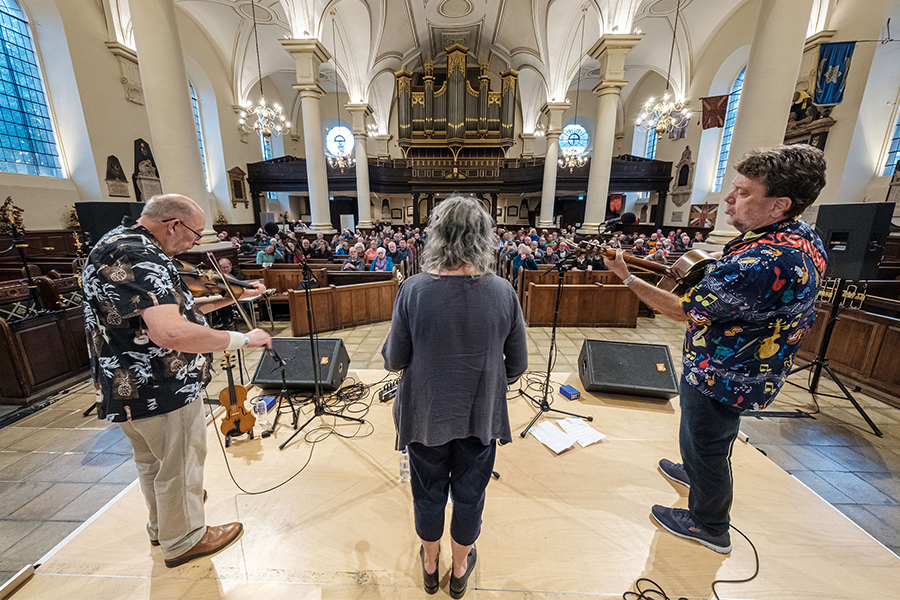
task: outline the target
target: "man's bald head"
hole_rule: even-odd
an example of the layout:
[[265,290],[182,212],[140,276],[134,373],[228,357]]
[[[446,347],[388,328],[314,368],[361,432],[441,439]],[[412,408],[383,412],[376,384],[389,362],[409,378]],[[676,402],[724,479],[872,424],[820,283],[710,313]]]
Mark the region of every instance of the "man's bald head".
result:
[[140,216],[159,221],[163,221],[167,219],[178,219],[187,224],[195,224],[199,218],[203,218],[203,210],[191,198],[178,194],[162,194],[151,197],[147,202]]

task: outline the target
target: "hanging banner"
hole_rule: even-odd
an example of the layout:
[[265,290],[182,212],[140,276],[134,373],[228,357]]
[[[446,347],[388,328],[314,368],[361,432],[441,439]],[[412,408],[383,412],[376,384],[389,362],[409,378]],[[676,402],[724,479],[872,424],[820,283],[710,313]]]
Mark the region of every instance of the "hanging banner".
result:
[[837,42],[820,44],[816,81],[816,90],[814,104],[822,106],[835,105],[841,102],[852,56],[855,48],[855,42]]
[[716,96],[701,98],[702,104],[702,129],[717,128],[724,126],[728,103],[729,95]]

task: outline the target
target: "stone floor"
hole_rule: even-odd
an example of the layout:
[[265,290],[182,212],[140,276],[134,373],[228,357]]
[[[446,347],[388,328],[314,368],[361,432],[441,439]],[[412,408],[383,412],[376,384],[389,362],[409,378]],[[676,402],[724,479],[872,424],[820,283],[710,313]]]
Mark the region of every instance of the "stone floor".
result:
[[[57,396],[57,402],[0,430],[0,582],[5,581],[24,565],[35,562],[137,478],[130,445],[119,428],[80,413],[93,402],[92,390],[86,381]],[[796,477],[894,552],[900,554],[900,410],[858,392],[857,399],[884,433],[883,439],[873,435],[848,400],[823,395],[839,393],[835,384],[826,380],[821,384],[816,419],[745,418],[741,428],[755,446],[782,468]],[[558,352],[553,371],[574,371],[584,338],[668,344],[678,367],[683,326],[660,316],[655,319],[640,319],[637,328],[560,328],[557,337]],[[380,349],[389,331],[389,322],[328,333],[343,339],[351,358],[351,369],[383,369]],[[528,328],[529,361],[531,370],[545,370],[550,339],[550,328]],[[787,384],[772,409],[815,411],[817,406],[810,393]],[[221,371],[208,388],[214,397],[225,383]],[[275,321],[275,335],[290,336],[289,324]],[[257,360],[251,355],[246,362],[252,372]],[[796,375],[796,382],[805,383],[805,375]]]

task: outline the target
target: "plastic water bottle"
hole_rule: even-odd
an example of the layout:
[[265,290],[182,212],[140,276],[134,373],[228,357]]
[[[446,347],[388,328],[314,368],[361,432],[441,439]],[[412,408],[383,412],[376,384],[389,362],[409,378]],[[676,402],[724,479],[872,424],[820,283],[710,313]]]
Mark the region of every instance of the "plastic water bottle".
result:
[[406,447],[401,452],[399,463],[399,482],[408,482],[410,479],[410,469],[409,458]]
[[265,428],[267,422],[268,408],[265,399],[259,398],[253,403],[253,411],[256,418],[256,422],[261,428]]

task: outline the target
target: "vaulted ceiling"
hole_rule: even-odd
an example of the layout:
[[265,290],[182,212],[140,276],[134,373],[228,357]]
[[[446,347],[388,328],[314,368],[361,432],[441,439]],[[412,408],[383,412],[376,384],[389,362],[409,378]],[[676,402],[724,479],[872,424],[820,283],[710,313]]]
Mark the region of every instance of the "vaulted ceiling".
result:
[[[177,6],[186,12],[208,35],[232,79],[234,98],[239,103],[251,96],[259,79],[252,16],[255,9],[261,70],[265,83],[275,85],[286,105],[293,105],[294,62],[278,41],[283,38],[318,38],[333,55],[333,64],[323,65],[323,89],[346,92],[351,102],[367,102],[373,107],[373,117],[382,133],[387,131],[394,86],[393,72],[400,69],[420,70],[426,60],[440,62],[447,44],[462,43],[468,47],[470,64],[488,63],[493,74],[510,67],[520,71],[519,100],[526,132],[534,127],[541,105],[550,100],[562,100],[573,86],[588,90],[597,83],[598,63],[585,57],[585,51],[604,33],[625,33],[641,30],[646,36],[626,58],[626,76],[634,84],[651,71],[665,76],[668,66],[677,6],[681,5],[671,70],[671,84],[676,93],[684,92],[690,83],[693,67],[722,23],[747,0],[251,0],[176,0]],[[130,25],[125,0],[100,0],[106,6],[110,26],[123,43],[130,45]]]

